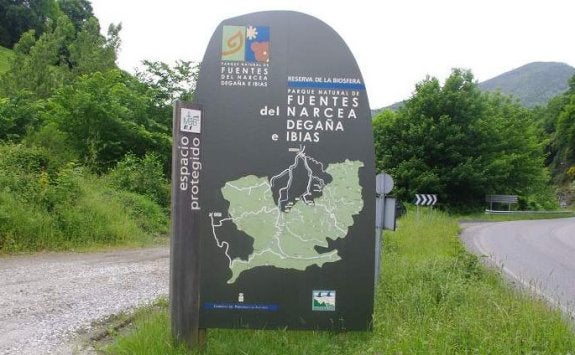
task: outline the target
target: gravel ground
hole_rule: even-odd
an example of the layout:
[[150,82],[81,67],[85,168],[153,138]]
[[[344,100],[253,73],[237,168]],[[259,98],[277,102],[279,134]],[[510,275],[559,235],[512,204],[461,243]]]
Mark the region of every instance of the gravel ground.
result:
[[0,354],[65,354],[79,352],[72,339],[79,330],[89,329],[92,322],[100,321],[109,316],[149,303],[161,296],[167,296],[169,275],[169,247],[154,248],[96,253],[52,253],[29,256],[0,257]]

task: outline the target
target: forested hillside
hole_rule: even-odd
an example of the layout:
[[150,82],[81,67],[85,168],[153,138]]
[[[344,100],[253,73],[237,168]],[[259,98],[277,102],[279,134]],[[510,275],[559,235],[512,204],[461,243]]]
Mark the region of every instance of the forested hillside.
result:
[[90,3],[85,0],[44,0],[30,3],[25,1],[0,2],[2,18],[1,44],[13,48],[1,50],[0,111],[0,252],[27,250],[59,249],[118,244],[142,244],[167,233],[169,212],[169,183],[168,176],[171,146],[171,100],[181,97],[190,97],[197,69],[189,62],[180,62],[174,66],[153,62],[145,62],[143,71],[135,76],[121,70],[116,65],[116,56],[120,43],[121,25],[111,25],[106,36],[101,36],[99,21],[93,15]]

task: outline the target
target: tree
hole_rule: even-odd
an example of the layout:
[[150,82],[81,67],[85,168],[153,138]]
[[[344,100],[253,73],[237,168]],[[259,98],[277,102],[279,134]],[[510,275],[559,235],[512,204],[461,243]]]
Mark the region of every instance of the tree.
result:
[[100,26],[98,21],[95,17],[91,17],[84,22],[76,37],[69,47],[69,55],[68,62],[74,76],[100,71],[102,72],[116,67],[115,63],[116,59],[116,53],[119,43],[119,33],[121,26],[115,27],[112,25],[108,31],[109,37],[107,38],[100,34]]
[[532,112],[510,98],[497,94],[485,94],[487,109],[481,121],[479,133],[482,143],[479,150],[482,154],[485,175],[490,183],[489,188],[490,193],[495,193],[499,190],[505,193],[517,194],[536,203],[547,203],[553,197],[545,194],[551,192],[547,189],[550,178],[549,173],[544,167],[544,148],[547,141],[542,139],[542,135]]
[[58,4],[61,10],[72,22],[77,31],[81,30],[85,22],[94,17],[92,6],[88,0],[59,0]]
[[109,34],[107,38],[101,35],[98,21],[94,16],[85,22],[80,32],[76,31],[68,16],[61,15],[56,22],[48,21],[47,30],[36,40],[34,31],[26,32],[14,48],[14,55],[9,69],[3,76],[0,85],[0,92],[6,96],[18,96],[20,91],[27,91],[37,98],[42,99],[49,97],[58,89],[78,76],[99,71],[103,72],[115,68],[116,53],[119,45],[119,33],[121,26],[110,25]]
[[[562,104],[558,113],[555,112],[556,116],[555,125],[556,132],[553,136],[552,145],[555,155],[552,166],[557,182],[564,182],[572,179],[570,174],[566,173],[572,168],[575,168],[575,75],[570,81],[569,90],[558,99]],[[547,109],[552,112],[552,106]]]
[[46,113],[46,121],[55,124],[59,131],[64,132],[71,147],[83,160],[84,164],[97,172],[105,172],[123,158],[125,154],[132,153],[138,156],[143,156],[148,152],[155,152],[165,161],[169,161],[170,147],[170,128],[156,121],[156,118],[150,115],[150,107],[153,103],[153,94],[133,77],[118,70],[111,70],[103,73],[99,72],[81,76],[73,84],[60,88],[49,102]]
[[56,21],[56,19],[63,15],[67,16],[71,21],[77,31],[81,30],[85,22],[94,16],[92,6],[88,0],[0,0],[0,45],[10,48],[19,41],[22,35],[32,29],[38,37],[42,35],[46,28],[46,24],[48,20]]
[[14,54],[9,70],[2,77],[2,81],[0,85],[0,91],[6,96],[17,96],[23,89],[38,98],[47,98],[58,88],[62,86],[67,76],[67,67],[62,62],[61,53],[63,48],[73,41],[75,35],[73,26],[67,17],[61,16],[55,24],[49,24],[48,29],[36,40],[34,30],[26,32],[14,48]]
[[436,78],[428,78],[417,85],[415,93],[396,114],[384,113],[374,119],[374,128],[378,169],[387,171],[396,179],[397,193],[402,199],[412,199],[415,193],[434,193],[439,195],[440,201],[454,207],[476,207],[481,205],[485,195],[495,193],[511,193],[537,195],[545,186],[547,176],[543,164],[542,144],[538,141],[538,131],[529,112],[511,99],[495,94],[481,93],[470,71],[455,69],[442,87]]
[[55,0],[0,0],[0,45],[9,48],[19,41],[22,34],[30,30],[34,30],[39,37],[44,31],[47,19],[57,19],[60,10]]
[[11,141],[18,142],[24,137],[28,130],[37,128],[40,124],[40,117],[44,107],[45,101],[31,99],[30,95],[23,91],[19,95],[8,98],[0,98],[0,141]]
[[172,103],[176,100],[192,101],[199,73],[199,65],[190,61],[185,61],[179,60],[172,66],[166,63],[159,61],[151,61],[145,60],[141,63],[144,65],[144,69],[137,72],[136,77],[149,88],[154,97],[153,114],[160,119],[162,123],[169,126],[172,120]]
[[178,60],[173,67],[166,63],[159,61],[151,61],[145,60],[141,63],[144,65],[144,70],[135,73],[139,80],[148,85],[156,92],[156,98],[158,105],[170,105],[176,100],[184,100],[189,101],[192,99],[199,73],[199,65],[195,62]]

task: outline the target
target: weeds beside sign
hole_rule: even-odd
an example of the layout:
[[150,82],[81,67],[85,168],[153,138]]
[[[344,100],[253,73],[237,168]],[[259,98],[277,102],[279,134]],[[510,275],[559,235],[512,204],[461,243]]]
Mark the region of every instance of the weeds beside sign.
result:
[[[202,62],[194,105],[188,107],[189,124],[177,121],[174,141],[176,157],[183,144],[177,136],[184,133],[190,136],[184,152],[201,157],[194,170],[195,160],[188,161],[187,169],[176,158],[174,169],[174,241],[172,267],[172,301],[188,302],[199,310],[199,327],[364,330],[370,328],[373,308],[375,188],[374,154],[370,110],[363,80],[355,59],[339,35],[323,22],[301,13],[276,11],[250,14],[226,20],[216,29]],[[197,261],[199,250],[199,298],[197,303],[178,298],[181,293],[193,295],[189,265]],[[189,315],[182,306],[172,305],[172,315],[185,323]],[[187,189],[177,187],[187,177]],[[196,250],[188,254],[188,247]]]

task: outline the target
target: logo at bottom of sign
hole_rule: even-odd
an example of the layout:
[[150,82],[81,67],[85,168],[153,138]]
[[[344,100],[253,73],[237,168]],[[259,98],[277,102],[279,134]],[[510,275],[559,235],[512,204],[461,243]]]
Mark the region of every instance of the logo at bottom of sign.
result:
[[312,311],[335,311],[336,307],[336,290],[312,290]]
[[180,130],[184,132],[197,133],[201,133],[201,111],[194,109],[182,108],[181,113]]

